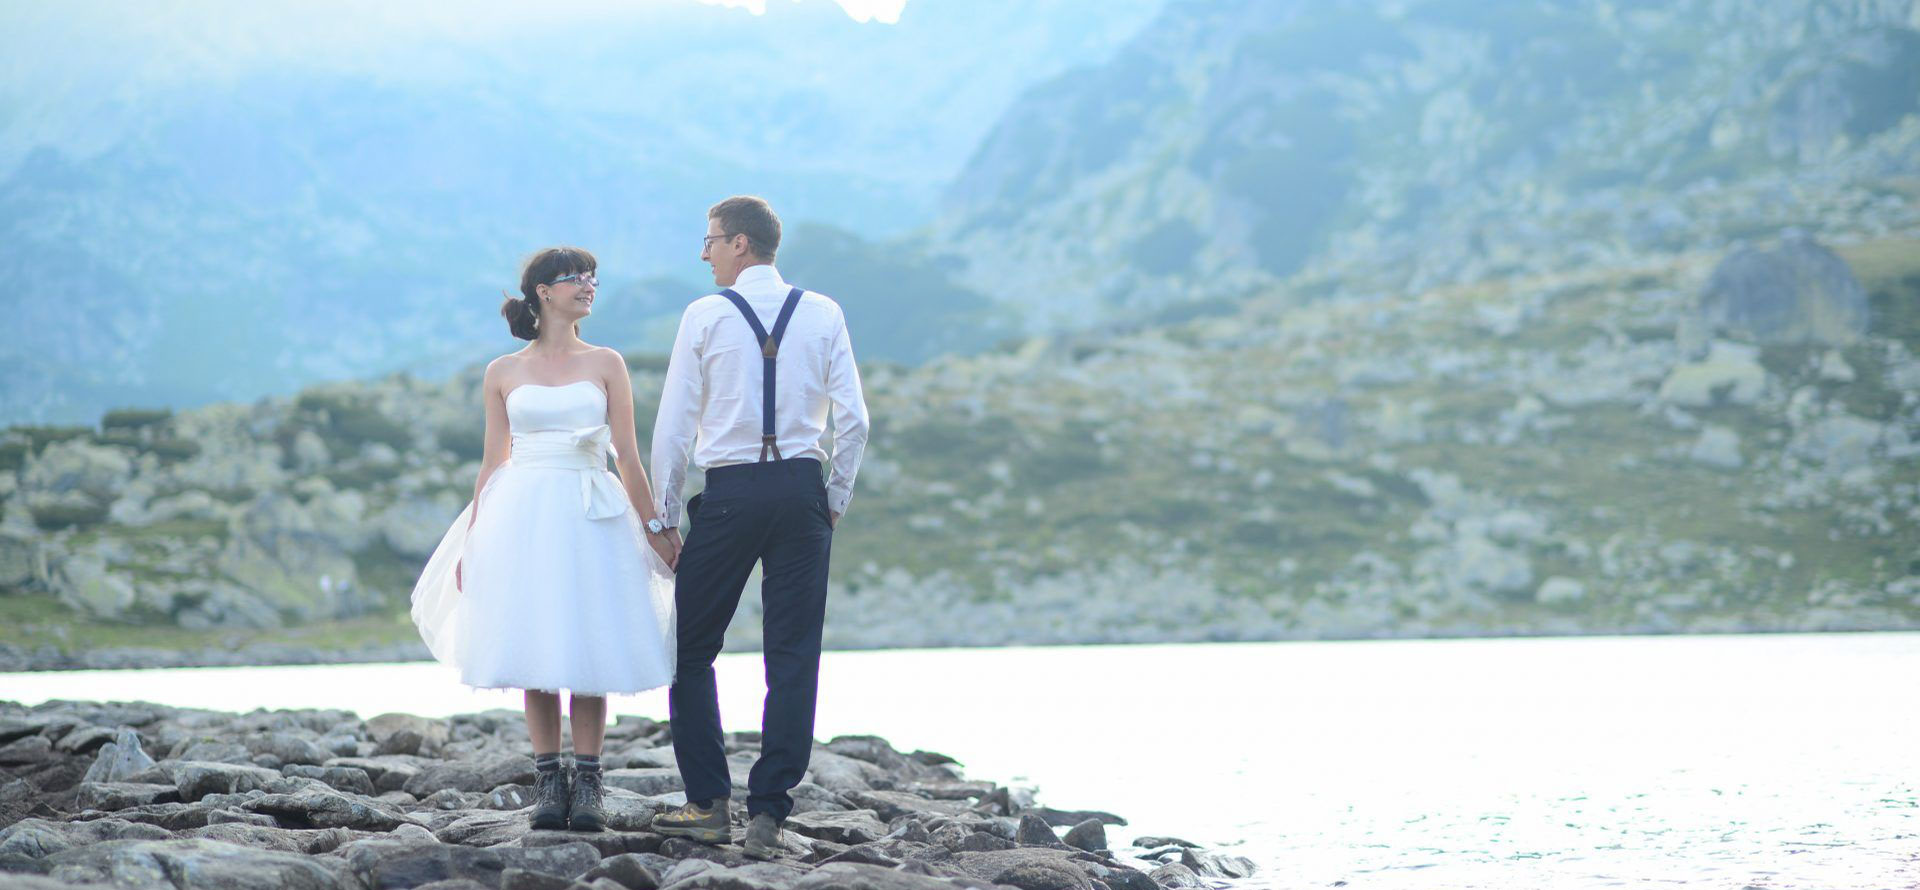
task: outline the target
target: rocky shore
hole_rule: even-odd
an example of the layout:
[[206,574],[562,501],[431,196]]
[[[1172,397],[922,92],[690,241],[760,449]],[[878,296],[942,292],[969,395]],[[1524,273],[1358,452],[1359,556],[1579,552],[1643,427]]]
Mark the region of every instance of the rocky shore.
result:
[[[341,710],[258,711],[239,714],[140,703],[53,701],[32,707],[0,701],[0,889],[100,885],[218,890],[356,890],[382,888],[553,890],[771,890],[777,888],[1119,890],[1214,886],[1253,874],[1253,863],[1171,837],[1140,837],[1124,852],[1109,849],[1105,827],[1126,822],[1109,812],[1052,810],[1021,790],[966,778],[954,758],[925,751],[902,753],[877,736],[845,736],[818,744],[781,838],[786,854],[771,862],[749,861],[736,844],[708,846],[647,831],[653,814],[684,802],[667,723],[623,715],[608,729],[604,751],[609,831],[586,833],[529,829],[533,764],[522,716],[501,710],[436,719],[389,713],[366,719]],[[734,770],[736,842],[743,829],[746,772],[758,750],[758,734],[729,733],[726,747]]]

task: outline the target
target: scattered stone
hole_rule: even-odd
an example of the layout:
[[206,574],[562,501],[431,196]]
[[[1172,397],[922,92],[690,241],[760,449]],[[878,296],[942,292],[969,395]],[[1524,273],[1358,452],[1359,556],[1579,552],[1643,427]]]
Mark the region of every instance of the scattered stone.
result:
[[73,754],[88,753],[96,750],[115,738],[115,730],[107,727],[99,726],[84,726],[69,732],[61,737],[54,748],[62,753]]
[[1023,846],[1062,846],[1061,841],[1045,819],[1034,813],[1024,813],[1019,819],[1016,841]]
[[1556,605],[1577,602],[1584,598],[1586,591],[1585,585],[1578,580],[1562,576],[1553,576],[1544,581],[1535,593],[1536,602],[1549,605]]
[[1684,407],[1705,408],[1721,403],[1750,404],[1757,402],[1766,391],[1767,375],[1759,360],[1757,347],[1724,341],[1715,341],[1705,359],[1676,367],[1660,386],[1659,396],[1663,401]]
[[316,780],[341,791],[371,797],[377,792],[366,770],[354,767],[326,766],[317,766],[302,764],[291,764],[282,768],[282,775]]
[[1196,849],[1182,849],[1179,862],[1202,877],[1238,879],[1250,877],[1256,872],[1256,866],[1252,861],[1244,857],[1222,854]]
[[1038,816],[1052,827],[1070,827],[1090,819],[1099,821],[1104,825],[1127,826],[1127,820],[1115,814],[1094,810],[1064,810],[1041,806],[1033,806],[1025,809],[1022,813],[1031,813]]
[[581,876],[580,880],[590,883],[603,878],[611,880],[627,890],[656,890],[660,885],[661,873],[645,858],[636,854],[623,854],[604,858],[594,867]]
[[126,782],[133,775],[154,766],[155,762],[142,748],[137,731],[129,727],[121,727],[114,731],[112,739],[101,746],[94,764],[86,773],[84,782]]
[[1729,428],[1717,425],[1705,425],[1688,453],[1689,458],[1697,463],[1724,469],[1737,469],[1744,464],[1739,435]]
[[0,766],[17,766],[44,762],[52,758],[53,743],[45,736],[33,735],[24,737],[0,746]]
[[1069,846],[1092,852],[1109,849],[1103,823],[1097,819],[1088,819],[1070,829],[1061,840]]
[[1206,886],[1192,869],[1180,863],[1169,863],[1152,870],[1148,875],[1157,885],[1167,888],[1202,888]]

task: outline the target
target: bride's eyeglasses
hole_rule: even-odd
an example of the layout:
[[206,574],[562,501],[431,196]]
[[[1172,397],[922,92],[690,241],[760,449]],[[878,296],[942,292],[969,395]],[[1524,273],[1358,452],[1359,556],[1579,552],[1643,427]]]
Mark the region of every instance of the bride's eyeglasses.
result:
[[557,277],[550,282],[551,286],[567,282],[576,282],[583,287],[597,287],[597,277],[591,272],[584,273],[571,273]]

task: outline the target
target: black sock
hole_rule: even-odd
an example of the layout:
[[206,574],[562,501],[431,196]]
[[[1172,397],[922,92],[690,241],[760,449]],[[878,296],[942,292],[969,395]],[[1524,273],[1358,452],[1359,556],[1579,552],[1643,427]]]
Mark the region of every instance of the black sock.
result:
[[536,754],[534,760],[537,771],[545,772],[558,771],[560,764],[560,757],[558,752],[543,754]]
[[601,768],[600,755],[585,755],[575,754],[574,761],[576,770],[591,771],[598,772]]

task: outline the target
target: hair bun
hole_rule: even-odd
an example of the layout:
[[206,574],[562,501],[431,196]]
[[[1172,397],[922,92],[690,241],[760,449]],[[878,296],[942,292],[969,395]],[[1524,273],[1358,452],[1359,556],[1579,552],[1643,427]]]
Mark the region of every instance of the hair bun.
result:
[[531,300],[506,296],[499,313],[507,320],[511,334],[520,339],[531,341],[537,338],[538,311]]

